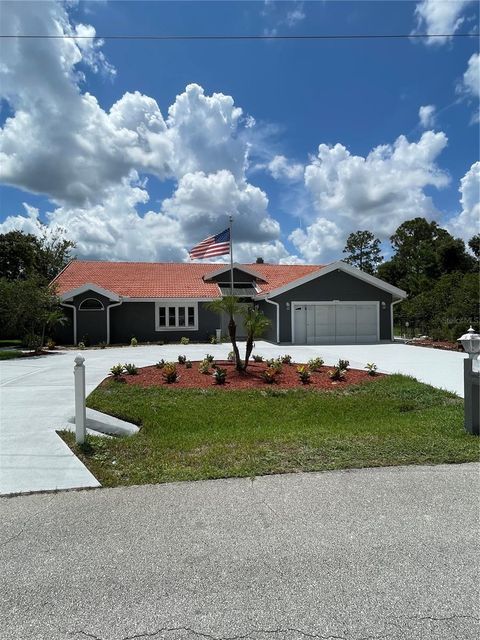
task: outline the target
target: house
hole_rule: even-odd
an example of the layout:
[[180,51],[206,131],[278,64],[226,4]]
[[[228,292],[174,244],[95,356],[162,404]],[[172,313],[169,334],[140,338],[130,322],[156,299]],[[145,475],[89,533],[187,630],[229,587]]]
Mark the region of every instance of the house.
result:
[[[225,264],[112,262],[73,260],[53,281],[69,321],[59,332],[57,340],[67,343],[88,342],[93,345],[99,343],[128,343],[134,335],[139,341],[179,341],[183,335],[198,341],[207,340],[219,328],[226,334],[228,321],[208,309],[208,302],[230,293],[230,266]],[[276,343],[308,344],[371,343],[393,340],[393,305],[406,297],[404,291],[341,261],[325,265],[288,265],[266,264],[260,258],[255,264],[234,264],[234,293],[246,304],[254,304],[272,321],[265,338]],[[239,338],[243,333],[243,325],[239,322]]]

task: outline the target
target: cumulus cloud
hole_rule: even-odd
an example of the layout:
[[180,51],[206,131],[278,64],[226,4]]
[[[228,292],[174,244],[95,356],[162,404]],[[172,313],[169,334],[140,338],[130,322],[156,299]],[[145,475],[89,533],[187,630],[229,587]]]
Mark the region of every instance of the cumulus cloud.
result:
[[261,166],[268,170],[272,177],[278,180],[292,181],[293,182],[303,179],[304,167],[301,163],[290,162],[284,155],[275,155],[267,165]]
[[[220,93],[206,95],[201,85],[191,84],[175,98],[164,117],[155,99],[136,91],[126,93],[106,111],[95,97],[81,88],[88,72],[114,75],[114,70],[103,55],[93,27],[85,24],[73,25],[67,12],[68,5],[37,3],[10,3],[4,12],[4,31],[74,35],[72,39],[6,41],[2,50],[3,63],[0,69],[0,97],[7,100],[13,112],[0,131],[0,178],[4,183],[48,197],[54,205],[46,214],[49,226],[64,226],[76,242],[79,255],[112,259],[179,260],[187,258],[187,248],[225,223],[228,214],[235,215],[235,226],[243,255],[259,251],[283,259],[289,255],[281,243],[279,224],[268,214],[268,198],[264,192],[247,181],[245,176],[249,147],[246,131],[255,127],[254,119],[244,114],[231,97]],[[158,208],[141,215],[137,208],[149,201],[147,176],[176,181],[176,189]],[[0,227],[1,231],[17,228],[40,229],[39,211],[27,209],[25,215],[10,215]]]
[[424,105],[419,108],[419,118],[420,124],[422,128],[427,129],[431,128],[435,125],[436,117],[436,107],[433,105]]
[[470,168],[461,180],[459,190],[461,196],[460,201],[462,208],[459,214],[451,219],[446,226],[451,233],[467,242],[473,235],[479,233],[480,227],[480,162],[476,161]]
[[424,0],[418,2],[415,8],[416,28],[412,31],[412,35],[420,33],[437,34],[445,37],[425,38],[424,43],[428,45],[441,45],[446,43],[452,39],[448,34],[456,33],[466,18],[462,15],[467,6],[473,2],[473,0]]
[[474,53],[469,59],[467,69],[464,74],[462,88],[467,93],[474,97],[479,98],[480,96],[480,56],[478,53]]
[[433,217],[435,210],[432,199],[423,192],[426,186],[441,188],[449,183],[449,176],[437,166],[436,160],[447,144],[447,138],[443,132],[426,131],[417,142],[409,142],[405,136],[399,136],[393,145],[382,145],[375,148],[365,157],[352,155],[341,143],[331,146],[320,144],[317,155],[305,169],[305,184],[310,193],[318,217],[305,229],[294,230],[290,237],[296,248],[311,259],[338,257],[338,250],[352,230],[369,229],[382,239],[386,239],[403,220],[418,216]]

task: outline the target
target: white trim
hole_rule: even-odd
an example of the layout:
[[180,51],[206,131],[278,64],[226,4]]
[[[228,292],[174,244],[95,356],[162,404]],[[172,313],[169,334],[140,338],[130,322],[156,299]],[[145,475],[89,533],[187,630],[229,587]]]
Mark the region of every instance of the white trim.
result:
[[[239,263],[233,263],[232,268],[241,271],[261,280],[266,281],[265,277],[260,274],[254,270]],[[208,281],[217,276],[230,271],[231,267],[228,265],[217,270],[204,275],[203,277],[204,281]]]
[[[78,310],[84,312],[89,312],[94,311],[92,312],[104,311],[105,307],[102,301],[97,298],[91,297],[82,300],[78,306]],[[101,308],[95,308],[97,309],[92,308],[88,309],[86,308],[82,308],[82,305],[89,300],[94,300],[98,302],[101,306]]]
[[119,295],[111,291],[94,284],[87,283],[79,287],[68,291],[62,294],[60,297],[61,300],[70,300],[75,297],[79,295],[88,291],[92,291],[96,293],[112,300],[118,301],[121,299]]
[[391,340],[393,343],[394,339],[394,331],[393,312],[394,311],[393,308],[396,303],[397,304],[403,300],[395,300],[397,301],[393,301],[390,305],[391,325]]
[[63,302],[59,304],[68,308],[72,308],[73,310],[73,344],[76,345],[77,343],[77,319],[76,314],[77,310],[75,305]]
[[276,306],[276,342],[279,343],[280,341],[280,316],[279,303],[268,298],[265,298],[265,302],[269,303]]
[[376,340],[377,344],[380,340],[380,301],[374,301],[370,300],[362,301],[346,301],[333,300],[329,301],[290,301],[291,309],[291,343],[295,345],[295,336],[294,305],[300,305],[304,306],[311,305],[321,306],[330,305],[338,306],[349,305],[376,305],[377,309],[377,326],[376,333],[377,335]]
[[106,341],[108,346],[110,343],[110,334],[111,336],[110,327],[110,308],[119,306],[123,303],[123,299],[118,302],[107,306],[106,323]]
[[[155,303],[155,331],[159,332],[170,331],[182,332],[183,331],[198,331],[198,303],[196,300],[188,299],[179,299],[167,298],[165,299],[157,300]],[[159,326],[159,308],[164,306],[167,310],[170,306],[176,308],[175,317],[176,322],[175,326]],[[194,307],[194,326],[178,326],[178,320],[179,314],[178,309],[181,307],[185,308],[190,307]],[[188,323],[188,310],[185,316],[185,322]],[[166,311],[166,322],[169,322],[168,311]]]
[[275,297],[297,287],[307,283],[317,278],[327,275],[332,272],[338,270],[358,278],[377,288],[384,290],[402,299],[408,297],[406,292],[377,278],[341,261],[337,261],[306,275],[278,288],[268,292],[264,296]]

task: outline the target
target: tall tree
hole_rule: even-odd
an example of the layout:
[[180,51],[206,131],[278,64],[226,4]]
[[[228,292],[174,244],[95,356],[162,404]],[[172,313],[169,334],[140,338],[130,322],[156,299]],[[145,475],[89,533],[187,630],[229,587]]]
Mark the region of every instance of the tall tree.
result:
[[344,261],[360,269],[365,272],[373,275],[377,271],[378,265],[384,260],[381,254],[380,241],[374,234],[367,230],[359,231],[350,234],[347,239],[345,247],[343,251],[347,256]]
[[477,260],[480,260],[480,234],[476,234],[468,241],[468,245]]

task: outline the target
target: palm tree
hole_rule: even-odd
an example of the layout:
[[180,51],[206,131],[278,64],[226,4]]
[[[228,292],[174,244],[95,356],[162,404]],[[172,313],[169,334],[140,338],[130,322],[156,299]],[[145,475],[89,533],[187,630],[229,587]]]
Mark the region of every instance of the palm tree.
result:
[[248,365],[249,359],[253,349],[255,338],[261,337],[265,331],[271,324],[270,320],[260,311],[252,307],[248,307],[244,313],[245,319],[245,326],[247,333],[244,369],[245,371]]
[[208,304],[207,308],[221,315],[225,313],[229,316],[228,331],[235,357],[236,368],[239,372],[243,370],[243,364],[241,360],[239,351],[236,340],[236,325],[234,317],[242,312],[242,307],[237,296],[224,296],[223,298],[215,300]]

